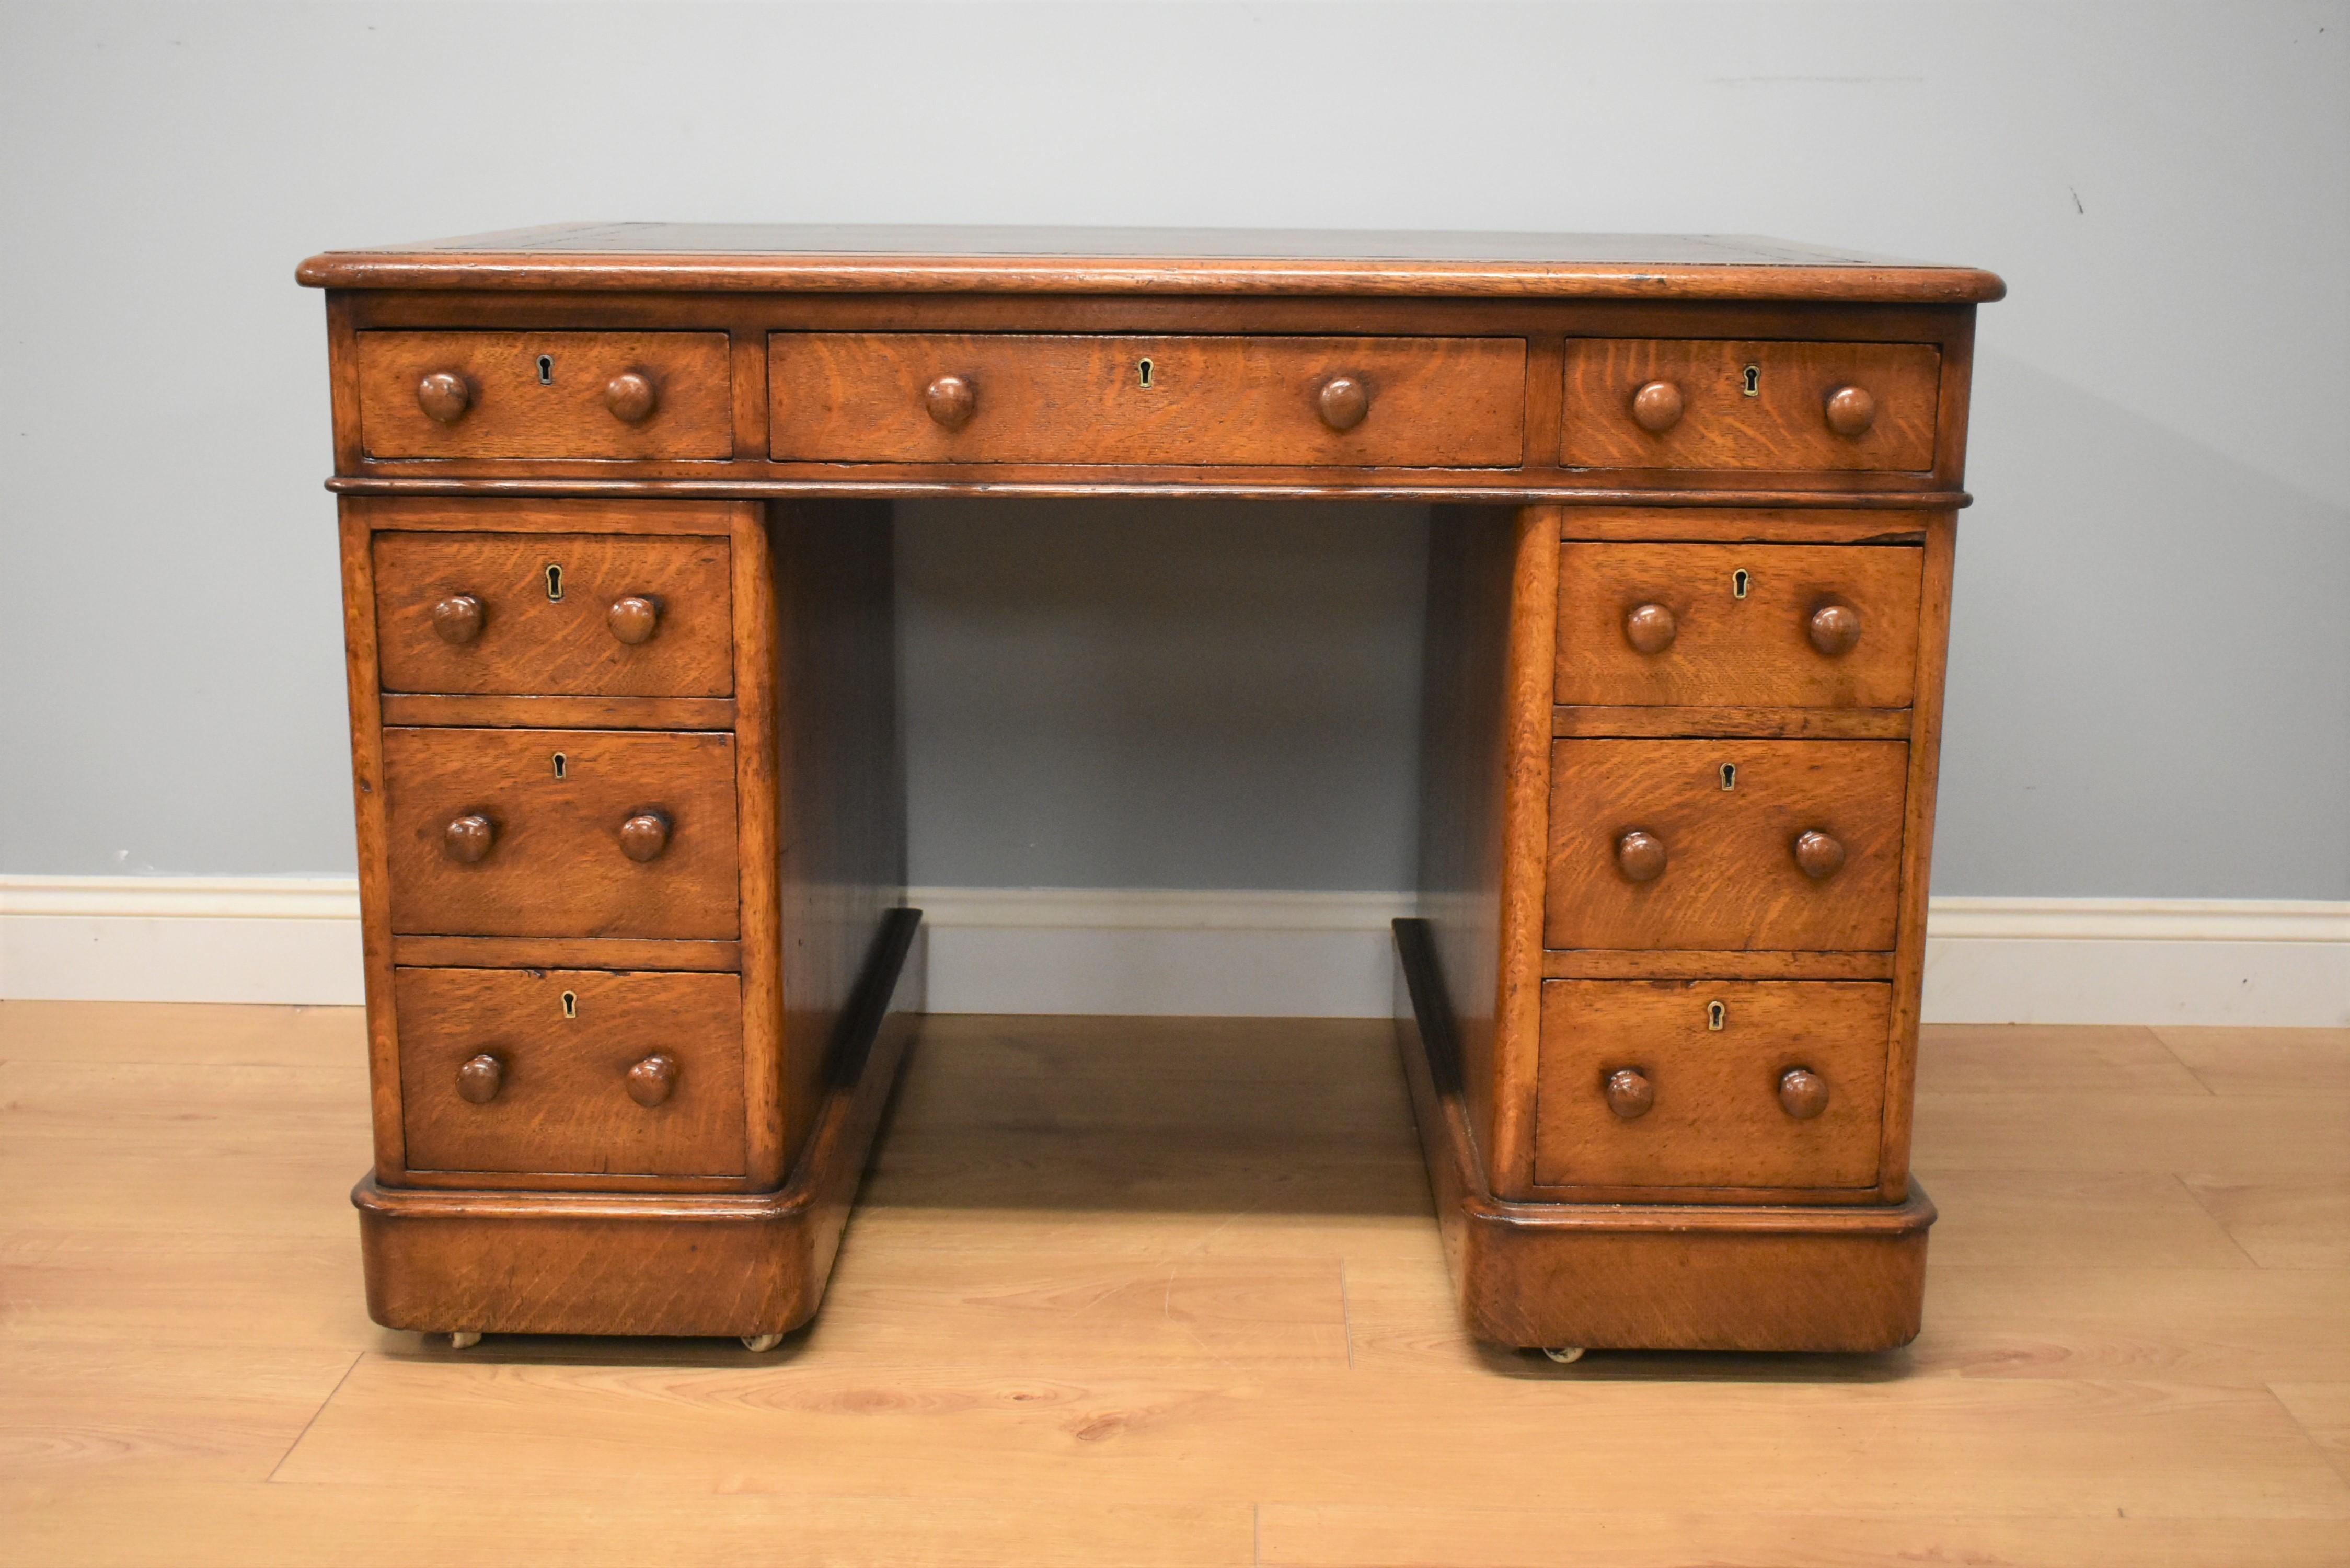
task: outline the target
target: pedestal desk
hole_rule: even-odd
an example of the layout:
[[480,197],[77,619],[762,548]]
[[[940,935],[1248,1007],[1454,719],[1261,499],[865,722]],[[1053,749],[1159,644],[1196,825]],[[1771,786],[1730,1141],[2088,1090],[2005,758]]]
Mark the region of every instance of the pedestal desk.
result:
[[377,1157],[358,1191],[370,1313],[416,1331],[739,1335],[762,1347],[813,1314],[920,1002],[919,914],[904,908],[905,813],[892,616],[892,502],[933,495],[1351,497],[1430,504],[1419,918],[1398,922],[1399,1039],[1462,1314],[1479,1336],[1518,1346],[1867,1350],[1917,1333],[1930,1207],[1907,1161],[1954,523],[1960,506],[1973,308],[2003,292],[1993,275],[1744,238],[1204,232],[919,230],[597,224],[315,256],[298,276],[327,294]]

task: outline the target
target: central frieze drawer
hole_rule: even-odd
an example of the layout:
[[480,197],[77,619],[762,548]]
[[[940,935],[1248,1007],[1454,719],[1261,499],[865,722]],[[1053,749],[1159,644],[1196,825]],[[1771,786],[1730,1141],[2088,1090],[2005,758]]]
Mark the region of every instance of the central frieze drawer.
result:
[[382,732],[391,926],[398,934],[733,940],[739,935],[734,742],[728,733],[387,727]]
[[1895,945],[1908,746],[1900,741],[1570,739],[1555,742],[1544,945],[1555,950],[1888,950]]
[[404,968],[394,972],[407,1166],[416,1171],[681,1177],[740,1175],[745,1163],[740,982],[736,975]]
[[1516,467],[1523,460],[1526,344],[1519,338],[774,333],[770,337],[771,455],[780,461],[997,463]]

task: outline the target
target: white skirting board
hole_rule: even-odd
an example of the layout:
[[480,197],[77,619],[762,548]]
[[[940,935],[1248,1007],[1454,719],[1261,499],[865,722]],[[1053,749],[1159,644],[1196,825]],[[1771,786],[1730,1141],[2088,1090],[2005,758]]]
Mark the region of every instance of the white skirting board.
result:
[[[1408,898],[1390,893],[924,888],[910,892],[931,926],[929,993],[934,1012],[1376,1017],[1387,1013],[1393,981],[1388,921],[1410,910]],[[1936,898],[1929,917],[1925,1012],[1929,1022],[1981,1023],[2350,1025],[2350,901]],[[355,887],[348,878],[49,877],[0,876],[0,998],[352,1003],[362,994]]]

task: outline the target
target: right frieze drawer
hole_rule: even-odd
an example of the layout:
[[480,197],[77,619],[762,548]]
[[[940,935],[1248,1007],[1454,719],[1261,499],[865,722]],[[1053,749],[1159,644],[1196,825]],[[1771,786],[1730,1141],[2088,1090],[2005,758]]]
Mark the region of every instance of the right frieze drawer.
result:
[[1544,946],[1555,950],[1890,950],[1895,944],[1908,746],[1902,741],[1565,739],[1554,742]]
[[1555,701],[1561,704],[1899,709],[1913,701],[1924,553],[1912,545],[1569,542],[1561,548]]

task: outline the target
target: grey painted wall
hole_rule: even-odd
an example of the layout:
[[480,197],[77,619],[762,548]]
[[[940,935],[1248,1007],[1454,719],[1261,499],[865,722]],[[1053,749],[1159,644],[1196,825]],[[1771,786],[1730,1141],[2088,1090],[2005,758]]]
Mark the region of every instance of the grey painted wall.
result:
[[[1358,5],[30,5],[0,9],[0,872],[338,873],[351,866],[319,305],[289,274],[309,250],[580,216],[1757,231],[1994,267],[2014,296],[1983,313],[1970,514],[1963,528],[1937,890],[1991,894],[2350,897],[2350,5],[2105,4]],[[1378,888],[1407,866],[1417,520],[1311,508],[981,508],[911,507],[902,541],[917,880],[960,883]]]

